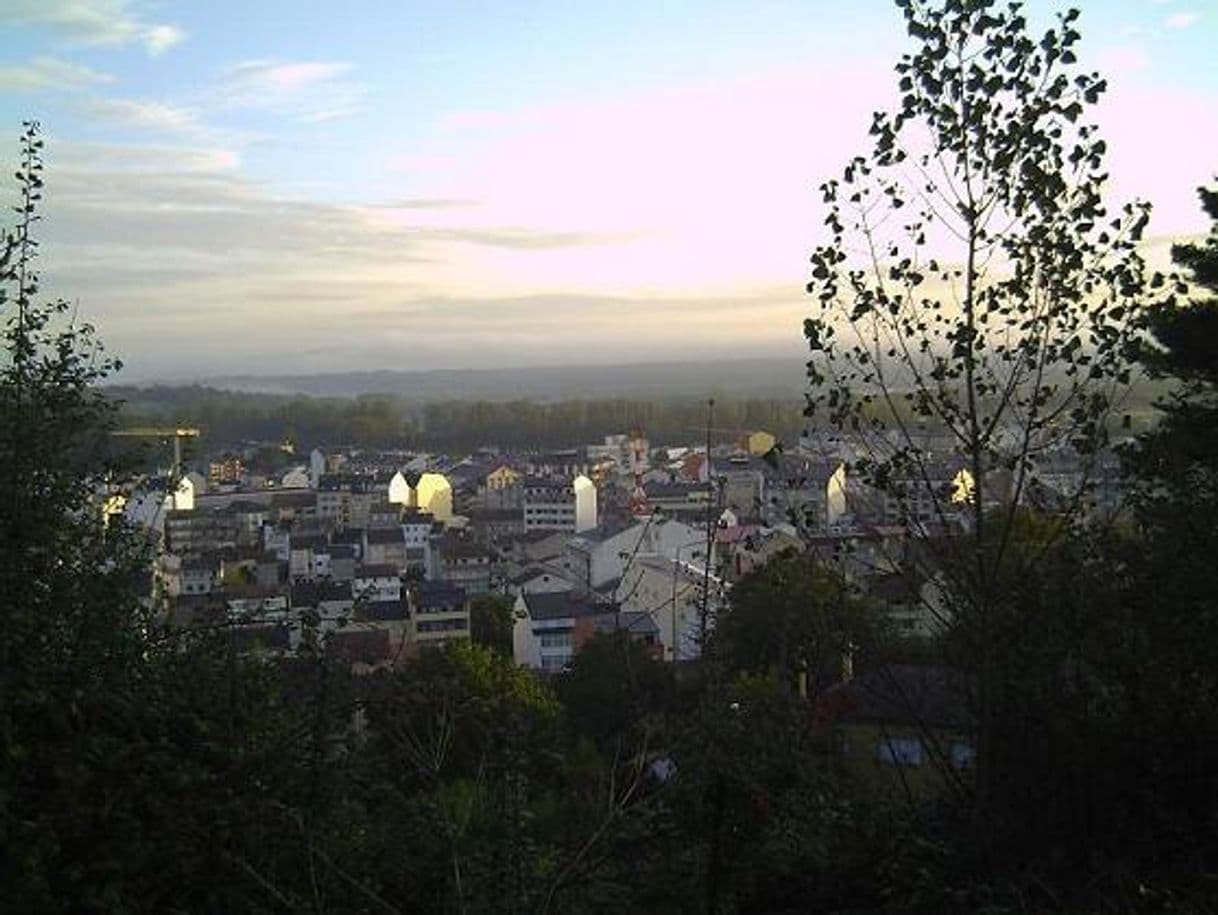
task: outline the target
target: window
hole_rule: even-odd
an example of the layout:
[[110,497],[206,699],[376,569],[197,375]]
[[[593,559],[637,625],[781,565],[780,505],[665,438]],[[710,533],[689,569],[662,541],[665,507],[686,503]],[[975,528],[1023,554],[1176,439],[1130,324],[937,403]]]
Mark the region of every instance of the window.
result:
[[571,637],[570,633],[564,632],[558,633],[542,633],[539,640],[541,648],[565,648],[571,646]]
[[950,748],[950,758],[952,766],[958,770],[968,770],[972,768],[975,762],[976,752],[975,748],[970,744],[963,742],[953,742]]
[[923,759],[923,748],[920,740],[913,738],[882,738],[876,743],[875,754],[876,761],[883,764],[910,767],[921,766]]
[[425,621],[418,622],[417,631],[421,633],[426,633],[460,631],[464,631],[468,628],[467,623],[464,619],[453,619],[449,620]]

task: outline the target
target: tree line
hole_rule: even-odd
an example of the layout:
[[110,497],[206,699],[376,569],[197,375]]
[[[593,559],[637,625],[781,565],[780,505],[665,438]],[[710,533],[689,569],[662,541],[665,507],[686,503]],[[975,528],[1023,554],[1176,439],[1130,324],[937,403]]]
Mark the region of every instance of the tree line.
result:
[[[105,393],[121,404],[122,421],[129,425],[174,424],[199,426],[205,433],[205,443],[221,447],[245,441],[282,441],[288,438],[303,448],[346,444],[367,448],[469,451],[486,445],[505,449],[568,448],[602,441],[605,435],[642,430],[655,442],[674,443],[703,439],[707,416],[706,401],[692,398],[629,399],[616,398],[546,402],[457,400],[421,403],[396,395],[363,395],[353,398],[320,398],[226,391],[200,386],[138,388],[109,385]],[[736,431],[763,429],[791,441],[798,436],[803,424],[799,399],[717,398],[715,410],[715,441],[730,439]]]

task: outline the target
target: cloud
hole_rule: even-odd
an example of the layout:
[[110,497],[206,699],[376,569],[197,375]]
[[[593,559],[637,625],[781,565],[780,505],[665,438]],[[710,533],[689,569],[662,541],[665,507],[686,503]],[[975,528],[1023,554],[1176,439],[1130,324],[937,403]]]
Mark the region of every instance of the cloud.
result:
[[22,65],[0,68],[0,90],[32,91],[46,89],[70,91],[101,83],[113,82],[113,76],[87,67],[51,57],[39,56]]
[[184,40],[186,34],[176,25],[151,22],[138,12],[136,4],[127,0],[7,0],[0,7],[0,21],[43,27],[54,31],[73,43],[95,46],[124,46],[138,43],[149,55],[158,56]]
[[355,115],[361,112],[362,108],[352,106],[346,108],[327,110],[322,110],[301,115],[298,119],[304,123],[327,123],[332,121],[344,119]]
[[169,25],[158,25],[148,28],[143,34],[142,39],[145,47],[151,56],[158,56],[181,42],[185,39],[185,33],[179,28]]
[[1191,27],[1200,21],[1201,17],[1199,13],[1191,11],[1183,11],[1170,15],[1165,21],[1166,28],[1175,29],[1185,29]]
[[253,60],[231,66],[224,73],[212,99],[216,106],[274,111],[310,123],[321,123],[359,113],[364,89],[344,78],[352,69],[352,64],[340,61],[295,61]]
[[176,133],[189,133],[203,130],[196,110],[177,105],[153,101],[111,98],[92,98],[85,104],[84,109],[87,114],[97,119],[118,127]]
[[373,204],[372,207],[393,210],[407,210],[458,209],[480,206],[479,202],[474,200],[458,198],[406,198]]

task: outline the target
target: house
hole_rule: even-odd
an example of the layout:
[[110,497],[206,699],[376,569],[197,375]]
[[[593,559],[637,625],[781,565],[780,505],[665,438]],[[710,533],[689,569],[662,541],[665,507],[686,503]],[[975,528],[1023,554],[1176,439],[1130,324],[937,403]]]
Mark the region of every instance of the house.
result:
[[864,581],[868,598],[880,607],[899,635],[914,638],[932,638],[943,631],[951,612],[941,583],[912,568],[904,568],[895,571],[875,574]]
[[356,550],[351,544],[331,542],[329,547],[330,569],[329,574],[332,581],[351,581],[354,577],[357,563]]
[[279,485],[285,489],[309,489],[310,480],[307,467],[303,465],[288,469],[281,477]]
[[444,475],[435,472],[416,473],[397,471],[388,485],[388,501],[407,509],[413,509],[430,514],[438,520],[447,521],[453,517],[453,487]]
[[488,593],[491,589],[491,574],[492,558],[489,551],[470,537],[458,535],[450,530],[440,539],[438,552],[441,580],[462,588],[470,595]]
[[319,532],[293,531],[289,537],[289,552],[288,567],[289,579],[293,581],[317,577],[317,568],[328,566],[328,541],[325,535]]
[[968,711],[969,684],[963,676],[942,666],[887,665],[837,684],[821,692],[811,707],[813,729],[834,736],[843,765],[860,783],[879,791],[926,797],[944,789],[950,783],[965,779],[975,760],[972,719]]
[[298,582],[290,587],[290,610],[298,617],[301,611],[315,611],[323,629],[333,628],[337,623],[350,617],[355,602],[351,583],[344,583],[324,581]]
[[[700,654],[700,624],[704,581],[708,582],[714,595],[722,588],[722,582],[714,575],[707,576],[703,560],[691,561],[688,553],[683,553],[680,558],[653,555],[637,557],[627,570],[617,590],[622,610],[647,614],[655,620],[659,630],[658,636],[667,660],[688,660]],[[708,597],[708,612],[713,612],[719,601]]]
[[403,512],[400,527],[406,549],[406,563],[404,570],[426,577],[434,577],[435,570],[433,566],[434,541],[437,534],[438,525],[436,517],[428,512],[415,509],[408,509]]
[[734,510],[741,518],[755,519],[761,517],[765,499],[765,476],[758,462],[747,455],[735,455],[719,465],[715,471],[721,485],[721,506]]
[[598,632],[598,625],[604,626],[603,617],[616,618],[618,610],[616,605],[599,603],[585,596],[579,596],[572,592],[552,592],[548,593],[520,593],[514,606],[513,653],[516,663],[548,673],[558,673],[568,666],[580,646]]
[[407,544],[402,526],[388,528],[368,528],[363,531],[363,544],[362,555],[364,565],[391,566],[400,572],[407,567]]
[[700,515],[704,516],[710,503],[711,489],[707,484],[697,483],[677,483],[650,483],[646,488],[646,498],[652,509],[670,516]]
[[525,531],[550,530],[581,532],[595,527],[597,520],[597,489],[588,477],[581,475],[568,482],[539,478],[530,478],[524,483],[523,514]]
[[562,565],[568,578],[584,591],[599,589],[615,579],[621,579],[628,564],[637,556],[656,555],[676,558],[679,553],[705,544],[705,533],[677,520],[651,518],[628,526],[607,524],[567,539]]
[[178,571],[176,589],[171,585],[168,590],[171,595],[210,595],[217,585],[217,564],[209,558],[199,557],[190,557],[181,561]]
[[764,527],[738,525],[719,530],[716,534],[716,550],[717,566],[729,580],[736,581],[763,566],[776,557],[792,552],[803,552],[804,542],[790,526]]
[[182,556],[215,551],[238,545],[238,532],[236,518],[220,509],[199,507],[191,509],[172,509],[165,514],[165,533],[167,550]]
[[351,592],[357,601],[396,601],[402,598],[402,587],[400,573],[397,567],[391,564],[362,564],[357,570],[351,580]]
[[647,647],[654,660],[663,660],[663,645],[660,639],[659,626],[652,614],[628,611],[623,611],[611,616],[604,614],[594,618],[596,634],[608,634],[618,632],[625,632],[631,641],[639,643]]
[[515,507],[485,507],[472,510],[469,514],[469,530],[473,537],[483,544],[492,545],[509,539],[524,532],[522,505],[518,502]]
[[758,430],[744,433],[738,443],[741,450],[750,455],[757,456],[763,455],[771,451],[777,443],[777,437],[767,432]]
[[444,582],[420,581],[412,584],[407,591],[412,625],[412,641],[418,646],[439,645],[455,639],[469,639],[470,629],[469,600],[465,590]]
[[490,492],[515,488],[524,480],[523,474],[507,463],[500,463],[485,476],[485,489]]
[[574,590],[574,584],[555,572],[540,566],[528,566],[508,580],[509,593],[513,596],[518,596],[523,593],[549,593]]

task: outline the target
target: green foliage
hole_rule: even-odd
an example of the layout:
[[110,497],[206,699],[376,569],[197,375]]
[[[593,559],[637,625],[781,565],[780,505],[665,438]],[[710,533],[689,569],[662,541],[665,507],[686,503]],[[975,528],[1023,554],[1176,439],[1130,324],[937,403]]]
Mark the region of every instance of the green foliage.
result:
[[[953,441],[975,480],[1000,467],[1013,473],[1017,495],[1037,477],[1036,454],[1064,444],[1090,454],[1103,444],[1116,395],[1128,383],[1140,325],[1139,309],[1150,282],[1137,250],[1150,207],[1138,202],[1111,214],[1103,198],[1106,144],[1086,118],[1107,87],[1105,79],[1077,67],[1078,10],[1068,10],[1038,39],[1019,6],[983,0],[937,5],[913,1],[900,3],[916,49],[897,64],[901,102],[895,113],[876,113],[872,124],[873,148],[822,186],[830,240],[813,251],[810,290],[818,305],[804,327],[811,351],[807,415],[838,429],[877,433],[888,425],[875,419],[874,404],[899,418],[902,404]],[[863,435],[873,452],[861,468],[869,482],[900,495],[894,481],[923,478],[933,457],[914,428],[897,421],[893,436]],[[973,524],[982,524],[980,488],[969,503]],[[939,495],[939,514],[948,513],[946,495]]]
[[[363,447],[403,447],[468,450],[487,445],[524,449],[573,446],[599,440],[607,433],[641,427],[656,441],[685,441],[705,424],[705,400],[676,398],[567,400],[561,402],[453,400],[425,402],[393,395],[365,395],[358,398],[320,398],[225,391],[200,386],[135,388],[114,386],[106,390],[114,400],[123,402],[123,417],[130,425],[175,423],[201,426],[214,447],[253,439],[277,441],[291,437],[302,451],[318,445],[350,444]],[[795,438],[803,425],[798,400],[728,397],[717,402],[717,424],[726,429],[765,429],[785,438]]]
[[510,599],[494,594],[475,595],[471,601],[470,608],[470,635],[474,644],[484,646],[508,658],[513,656],[513,604]]
[[613,748],[616,742],[624,742],[627,747],[644,745],[647,737],[645,719],[663,710],[673,688],[670,669],[654,657],[649,647],[631,639],[627,632],[600,634],[584,644],[572,663],[570,672],[557,681],[558,696],[566,710],[569,723],[575,734],[588,737],[604,748]]
[[846,658],[877,643],[881,631],[880,620],[839,575],[810,556],[793,554],[776,558],[738,582],[730,593],[730,609],[718,617],[710,652],[732,670],[756,674],[772,674],[782,689],[793,689],[800,674],[805,674],[812,685],[822,678],[834,683]]

